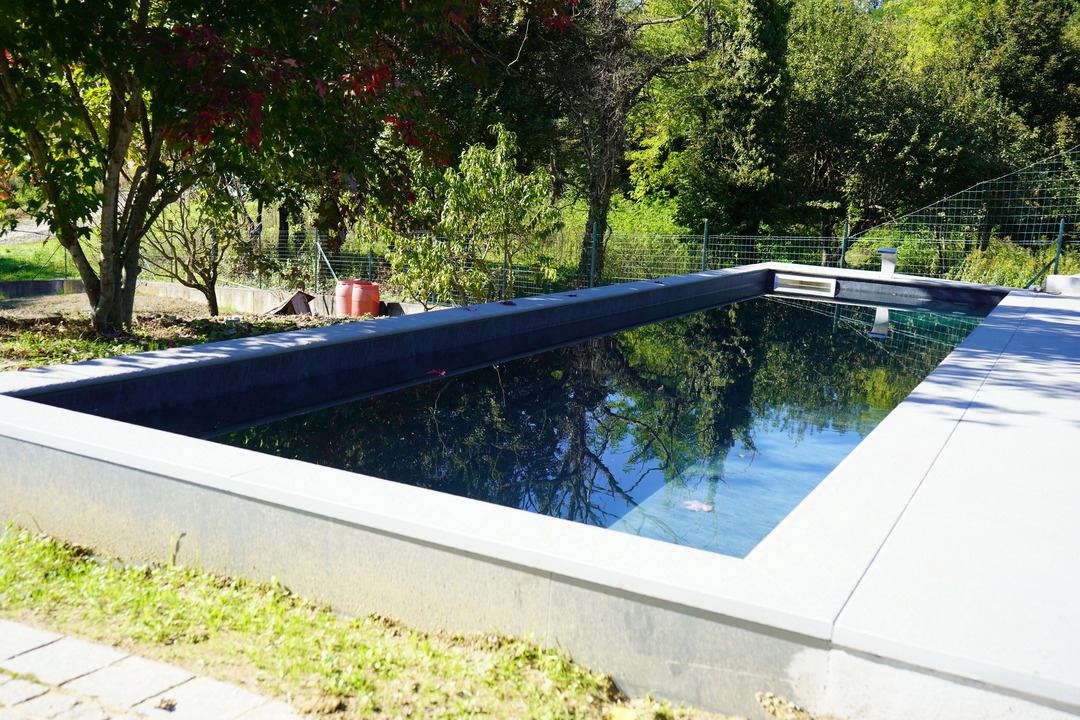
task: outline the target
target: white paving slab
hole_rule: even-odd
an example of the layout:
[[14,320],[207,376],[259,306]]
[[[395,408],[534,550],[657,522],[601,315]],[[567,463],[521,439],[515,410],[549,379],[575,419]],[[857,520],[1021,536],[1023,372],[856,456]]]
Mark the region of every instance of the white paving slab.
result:
[[50,689],[46,686],[23,679],[13,679],[0,685],[0,707],[7,706],[13,706],[44,694]]
[[121,720],[121,718],[104,709],[99,706],[80,703],[80,704],[69,710],[54,717],[53,720]]
[[5,660],[58,640],[63,636],[59,634],[41,630],[10,621],[0,620],[0,660]]
[[[205,720],[210,717],[219,720],[233,720],[268,702],[265,698],[237,687],[205,678],[197,678],[141,703],[135,710],[152,718],[168,718],[172,720]],[[167,699],[173,703],[170,708],[158,707],[163,699]]]
[[127,656],[126,653],[107,647],[71,638],[65,637],[57,641],[6,660],[0,661],[0,667],[7,671],[24,675],[30,675],[47,684],[59,685],[114,663]]
[[122,708],[130,708],[151,697],[159,695],[195,677],[192,673],[177,667],[139,657],[129,656],[115,663],[71,681],[64,686],[68,690],[85,695],[99,698],[112,705]]
[[17,710],[20,714],[33,718],[55,718],[73,710],[81,703],[75,696],[52,691],[18,705]]
[[[977,393],[837,621],[833,639],[840,646],[1080,706],[1080,521],[1080,298],[1035,297],[1022,323]],[[907,441],[917,443],[920,437],[912,432]]]

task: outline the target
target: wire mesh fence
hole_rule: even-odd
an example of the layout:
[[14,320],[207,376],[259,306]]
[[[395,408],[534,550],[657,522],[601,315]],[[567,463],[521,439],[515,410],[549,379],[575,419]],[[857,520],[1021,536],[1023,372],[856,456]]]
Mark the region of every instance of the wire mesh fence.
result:
[[1031,285],[1051,271],[1073,274],[1078,271],[1077,253],[1071,246],[1075,244],[1080,203],[1080,145],[1015,172],[986,181],[906,215],[863,232],[851,244],[845,258],[847,266],[861,268],[871,263],[877,247],[896,247],[898,273],[1020,287]]
[[[1080,254],[1075,247],[1080,206],[1080,150],[1080,146],[998,178],[988,180],[911,213],[849,237],[739,236],[710,234],[706,223],[701,233],[685,235],[607,234],[598,238],[587,232],[565,231],[516,255],[510,267],[494,251],[479,252],[472,260],[456,258],[466,270],[469,262],[481,264],[490,277],[483,295],[470,301],[558,292],[598,284],[609,284],[768,261],[863,269],[879,268],[878,247],[897,248],[897,273],[1026,288],[1053,271],[1068,274],[1080,272]],[[219,281],[265,288],[331,292],[338,278],[373,280],[385,286],[388,296],[398,292],[390,259],[395,243],[392,235],[358,227],[337,236],[317,232],[311,217],[280,223],[277,209],[248,206],[249,226],[240,241],[234,243],[221,258]],[[161,262],[145,262],[147,275],[161,277]],[[442,297],[429,299],[454,302],[460,298]]]

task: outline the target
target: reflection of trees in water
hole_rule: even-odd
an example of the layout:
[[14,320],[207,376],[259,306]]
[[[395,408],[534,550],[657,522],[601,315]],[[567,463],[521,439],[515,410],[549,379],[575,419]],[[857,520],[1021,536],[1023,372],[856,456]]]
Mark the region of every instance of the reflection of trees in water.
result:
[[668,484],[704,478],[702,502],[711,503],[724,474],[724,460],[736,442],[753,454],[753,424],[769,418],[796,434],[823,426],[862,429],[866,415],[881,415],[881,404],[896,404],[920,379],[888,352],[878,352],[856,333],[834,333],[831,320],[774,303],[761,302],[700,313],[462,375],[255,428],[228,437],[224,441],[277,454],[578,521],[605,526],[636,505],[635,492],[650,475],[659,472]]

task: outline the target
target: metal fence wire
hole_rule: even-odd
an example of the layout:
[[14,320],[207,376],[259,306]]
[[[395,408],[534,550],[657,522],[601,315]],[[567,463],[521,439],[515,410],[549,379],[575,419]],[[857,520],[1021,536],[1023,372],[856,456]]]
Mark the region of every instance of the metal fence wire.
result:
[[[491,296],[510,294],[518,297],[581,288],[595,275],[597,284],[611,284],[768,261],[877,270],[880,246],[897,248],[897,273],[1028,288],[1051,272],[1076,273],[1080,270],[1075,244],[1080,206],[1080,150],[1080,146],[998,178],[988,180],[918,210],[849,237],[760,236],[711,235],[706,222],[700,234],[659,236],[609,233],[601,238],[565,231],[516,258],[510,273],[496,256],[481,259],[492,273]],[[249,207],[252,220],[248,239],[234,248],[222,271],[222,280],[249,286],[331,292],[337,279],[354,278],[378,281],[391,296],[397,289],[391,284],[390,243],[386,234],[366,232],[358,227],[338,238],[315,232],[311,218],[303,218],[287,227],[279,227],[277,210],[266,208],[260,217]],[[587,258],[603,258],[593,274]],[[506,291],[507,278],[512,278],[513,290]]]

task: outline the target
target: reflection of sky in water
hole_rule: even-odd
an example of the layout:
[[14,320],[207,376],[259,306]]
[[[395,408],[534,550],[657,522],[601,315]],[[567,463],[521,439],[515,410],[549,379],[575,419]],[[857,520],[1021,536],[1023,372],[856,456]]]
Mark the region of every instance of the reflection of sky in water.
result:
[[819,484],[863,438],[859,432],[819,428],[799,436],[771,418],[759,418],[751,431],[757,453],[735,443],[725,459],[718,459],[709,465],[690,468],[672,483],[663,483],[658,472],[650,488],[639,486],[638,505],[608,526],[612,529],[743,558]]

